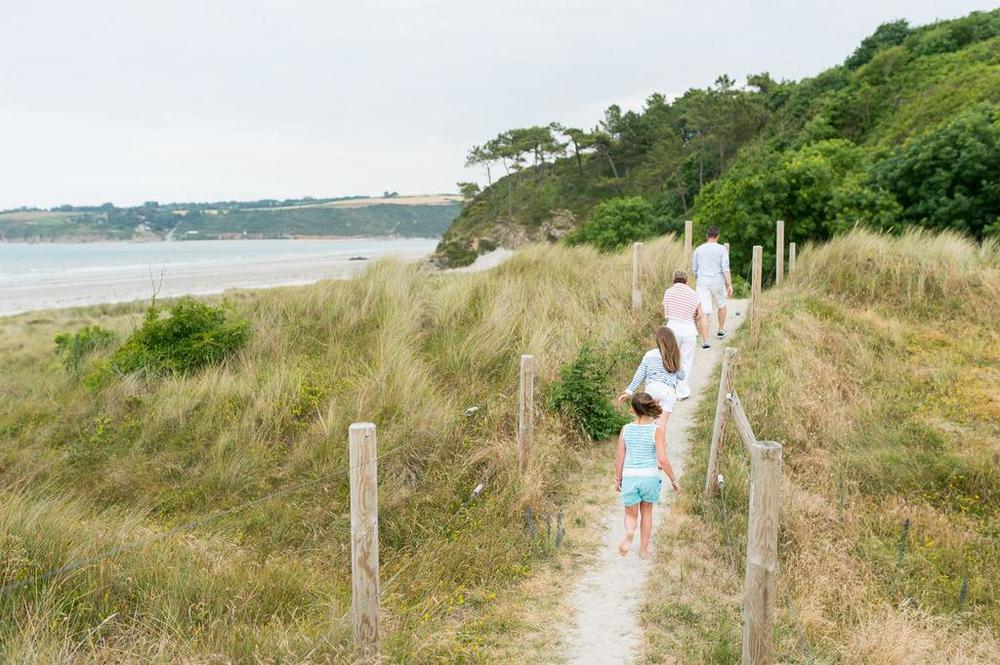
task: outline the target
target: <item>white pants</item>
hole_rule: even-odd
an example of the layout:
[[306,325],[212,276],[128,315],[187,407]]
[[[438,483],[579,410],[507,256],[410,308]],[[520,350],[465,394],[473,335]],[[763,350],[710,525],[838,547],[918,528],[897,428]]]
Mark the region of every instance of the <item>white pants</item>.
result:
[[667,326],[673,331],[678,343],[680,351],[680,364],[686,378],[678,381],[675,393],[677,399],[684,399],[690,396],[691,392],[689,381],[693,366],[694,353],[697,342],[697,330],[693,321],[680,321],[672,319],[667,322]]
[[660,406],[664,413],[672,413],[676,400],[676,392],[673,387],[663,383],[655,382],[645,385],[645,392],[651,396]]

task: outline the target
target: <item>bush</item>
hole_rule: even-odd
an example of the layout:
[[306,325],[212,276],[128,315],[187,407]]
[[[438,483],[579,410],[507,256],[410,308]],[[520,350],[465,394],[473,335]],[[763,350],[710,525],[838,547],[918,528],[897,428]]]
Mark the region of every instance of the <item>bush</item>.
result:
[[250,325],[247,320],[231,317],[223,307],[213,306],[186,297],[172,305],[166,318],[161,318],[161,311],[154,305],[147,310],[144,322],[113,355],[109,367],[118,374],[141,371],[153,374],[162,373],[183,373],[220,361],[243,346],[249,337]]
[[573,237],[571,242],[591,244],[603,251],[614,251],[632,242],[646,239],[658,234],[658,227],[652,204],[641,196],[610,198],[595,206],[589,218]]
[[75,334],[63,333],[55,336],[56,354],[60,356],[63,364],[68,371],[77,371],[85,358],[96,350],[107,348],[115,343],[117,336],[112,332],[99,326],[86,326]]
[[547,405],[549,410],[560,412],[570,417],[593,440],[602,440],[616,436],[628,418],[615,409],[608,395],[608,380],[611,364],[606,355],[594,350],[588,343],[581,348],[576,358],[559,369],[560,379],[549,386]]

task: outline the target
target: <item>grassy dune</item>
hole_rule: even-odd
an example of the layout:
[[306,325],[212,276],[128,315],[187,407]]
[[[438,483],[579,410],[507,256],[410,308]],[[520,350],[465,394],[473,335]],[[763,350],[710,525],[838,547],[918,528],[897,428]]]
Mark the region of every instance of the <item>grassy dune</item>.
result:
[[[483,661],[519,629],[491,607],[511,601],[504,595],[552,557],[552,545],[530,540],[521,524],[524,506],[553,512],[574,497],[569,488],[593,454],[564,420],[540,412],[535,451],[524,479],[516,472],[517,355],[534,352],[541,389],[587,339],[632,351],[640,346],[637,329],[629,324],[629,257],[600,255],[586,248],[532,247],[490,273],[452,276],[422,272],[412,265],[381,261],[356,280],[230,295],[234,308],[252,322],[251,343],[230,362],[192,374],[151,379],[122,377],[95,392],[61,366],[54,354],[53,335],[94,323],[125,334],[142,321],[140,304],[25,314],[0,321],[0,586],[83,559],[84,565],[0,594],[0,660],[7,662],[339,662],[349,660],[350,623],[341,620],[350,604],[347,426],[353,421],[371,420],[379,424],[380,501],[385,652],[395,662]],[[681,245],[667,238],[645,248],[646,327],[657,320],[659,287],[682,261]],[[482,480],[488,488],[478,500],[468,501],[471,489]],[[120,545],[128,549],[91,562],[87,558]],[[462,414],[474,404],[482,408],[474,419]],[[568,522],[568,542],[577,527]]]
[[[782,288],[764,293],[762,335],[753,341],[744,330],[734,344],[740,349],[736,385],[759,437],[783,442],[785,454],[777,629],[780,662],[901,664],[906,663],[993,663],[1000,652],[1000,426],[1000,332],[1000,253],[994,243],[978,246],[958,236],[914,233],[895,238],[857,231],[802,253],[797,271]],[[746,535],[747,461],[737,438],[730,432],[722,467],[727,480],[724,501],[703,499],[702,492],[714,399],[703,407],[681,515],[661,533],[661,554],[644,611],[647,662],[730,663],[739,658],[743,558]]]

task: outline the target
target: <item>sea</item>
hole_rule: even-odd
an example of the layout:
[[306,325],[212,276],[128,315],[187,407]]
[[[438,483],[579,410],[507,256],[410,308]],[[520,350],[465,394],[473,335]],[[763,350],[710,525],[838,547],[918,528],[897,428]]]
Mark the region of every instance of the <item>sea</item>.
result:
[[436,239],[277,239],[273,240],[222,240],[155,242],[35,243],[0,243],[0,316],[28,311],[148,299],[155,293],[160,298],[218,293],[237,288],[256,288],[309,283],[328,278],[344,278],[356,274],[372,261],[389,256],[415,261],[430,254],[438,243]]

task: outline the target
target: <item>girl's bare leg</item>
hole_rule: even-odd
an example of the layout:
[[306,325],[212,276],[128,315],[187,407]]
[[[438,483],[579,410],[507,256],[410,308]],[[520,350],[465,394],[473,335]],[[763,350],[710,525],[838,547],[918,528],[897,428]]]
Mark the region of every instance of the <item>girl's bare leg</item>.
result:
[[652,522],[653,504],[649,502],[641,502],[639,505],[641,519],[640,524],[640,557],[645,558],[649,557],[649,545],[651,534]]
[[660,416],[658,420],[658,425],[662,428],[665,433],[666,429],[668,418],[669,420],[670,413],[666,411],[663,411]]
[[629,552],[636,528],[640,504],[630,506],[626,506],[624,519],[625,525],[625,535],[619,546],[619,552],[623,557]]

